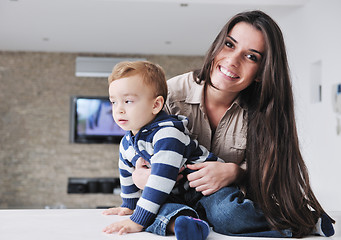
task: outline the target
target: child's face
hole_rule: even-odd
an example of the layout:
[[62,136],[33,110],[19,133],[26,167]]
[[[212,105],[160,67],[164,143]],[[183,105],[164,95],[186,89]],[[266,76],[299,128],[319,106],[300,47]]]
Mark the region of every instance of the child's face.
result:
[[139,75],[134,75],[124,78],[118,79],[112,82],[109,86],[109,98],[112,103],[112,111],[113,117],[116,123],[123,129],[127,131],[131,131],[134,135],[144,126],[152,121],[155,117],[159,110],[155,111],[155,103],[156,99],[153,94],[151,87],[144,84],[143,81]]

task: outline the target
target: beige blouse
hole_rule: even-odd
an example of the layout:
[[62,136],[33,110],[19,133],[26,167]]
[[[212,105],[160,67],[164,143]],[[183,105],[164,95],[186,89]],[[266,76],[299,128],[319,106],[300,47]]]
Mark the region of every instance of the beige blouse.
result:
[[208,119],[205,113],[204,105],[203,101],[204,97],[204,84],[199,85],[194,80],[192,71],[175,77],[167,81],[168,85],[168,95],[165,106],[165,110],[170,114],[178,114],[186,116],[189,120],[188,128],[193,139],[197,139],[199,143],[215,154],[226,162],[233,162],[240,165],[245,169],[245,153],[246,145],[247,123],[247,111],[242,107],[237,98],[225,113],[218,125],[213,137]]

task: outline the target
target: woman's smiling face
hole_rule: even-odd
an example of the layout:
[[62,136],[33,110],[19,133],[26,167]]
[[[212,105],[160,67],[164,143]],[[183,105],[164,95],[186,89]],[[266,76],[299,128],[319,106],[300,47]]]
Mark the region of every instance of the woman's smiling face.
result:
[[245,22],[239,22],[230,31],[225,41],[225,45],[215,58],[213,62],[211,73],[211,81],[214,87],[222,91],[232,93],[237,95],[238,93],[248,87],[256,78],[257,73],[265,51],[265,41],[262,32],[250,24]]

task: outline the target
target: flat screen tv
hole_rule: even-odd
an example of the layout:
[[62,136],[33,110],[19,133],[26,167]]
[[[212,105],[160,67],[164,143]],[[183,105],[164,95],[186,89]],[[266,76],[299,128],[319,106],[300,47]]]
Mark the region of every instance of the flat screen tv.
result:
[[112,110],[111,103],[107,97],[79,96],[72,96],[70,103],[70,143],[119,143],[121,139],[126,132],[118,126],[114,121],[112,115]]

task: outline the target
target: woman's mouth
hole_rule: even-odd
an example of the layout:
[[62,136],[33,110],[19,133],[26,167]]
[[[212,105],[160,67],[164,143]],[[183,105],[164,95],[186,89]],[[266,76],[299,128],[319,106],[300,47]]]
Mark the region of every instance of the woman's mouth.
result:
[[221,66],[219,66],[219,68],[220,72],[224,74],[226,76],[230,78],[235,79],[239,78],[239,76],[232,72],[228,70],[228,69]]

